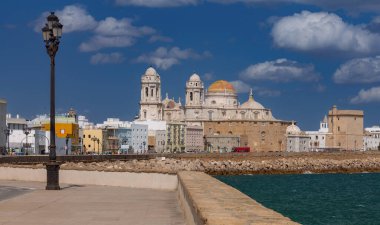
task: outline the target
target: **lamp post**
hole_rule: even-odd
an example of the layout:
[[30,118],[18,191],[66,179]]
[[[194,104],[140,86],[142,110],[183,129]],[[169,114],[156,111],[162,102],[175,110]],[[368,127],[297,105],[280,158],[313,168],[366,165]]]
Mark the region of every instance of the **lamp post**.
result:
[[95,155],[96,151],[95,143],[97,139],[96,137],[92,137],[91,140],[93,141],[94,145],[93,144],[94,148],[94,153]]
[[60,165],[56,161],[56,156],[55,133],[55,56],[58,50],[59,44],[59,40],[62,35],[62,29],[63,25],[59,21],[58,17],[54,15],[54,12],[50,12],[52,13],[47,17],[47,23],[42,29],[43,38],[46,46],[47,52],[50,58],[50,136],[49,157],[49,161],[46,165],[47,175],[47,183],[46,190],[60,190],[59,181],[59,171]]
[[31,129],[27,127],[26,126],[23,130],[23,131],[26,136],[26,140],[25,149],[26,149],[25,151],[25,155],[28,155],[28,151],[29,153],[28,148],[28,135],[31,133]]
[[67,156],[68,154],[68,144],[70,136],[68,134],[66,137],[66,141],[65,139],[66,143],[65,149],[66,147],[65,151],[67,152],[65,152]]
[[81,137],[78,138],[78,139],[80,146],[80,154],[83,155],[83,141]]
[[98,137],[96,140],[98,147],[98,156],[100,154],[99,145],[99,143],[100,141]]
[[7,128],[4,130],[5,136],[6,134],[6,139],[8,146],[7,150],[7,154],[9,154],[10,148],[10,142],[9,137],[12,133],[13,131],[11,129]]

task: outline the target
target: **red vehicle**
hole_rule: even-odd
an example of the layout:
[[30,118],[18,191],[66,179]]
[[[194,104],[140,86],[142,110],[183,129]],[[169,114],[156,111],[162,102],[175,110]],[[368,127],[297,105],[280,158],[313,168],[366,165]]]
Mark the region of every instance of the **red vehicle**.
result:
[[250,152],[250,147],[234,147],[233,150],[233,152]]

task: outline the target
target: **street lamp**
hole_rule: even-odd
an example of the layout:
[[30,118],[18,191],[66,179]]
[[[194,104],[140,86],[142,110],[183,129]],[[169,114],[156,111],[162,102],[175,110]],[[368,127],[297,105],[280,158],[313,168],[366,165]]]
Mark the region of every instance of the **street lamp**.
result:
[[97,138],[96,137],[92,137],[91,140],[93,141],[94,145],[93,144],[94,148],[94,155],[96,152],[96,148],[95,143],[97,140]]
[[31,129],[27,127],[24,127],[23,131],[26,136],[26,142],[25,146],[26,152],[25,150],[25,155],[28,155],[28,151],[29,153],[28,148],[28,136],[31,132]]
[[99,147],[99,143],[100,141],[98,137],[96,141],[97,142],[98,148],[98,156],[100,152]]
[[7,128],[3,130],[5,131],[4,132],[5,134],[7,139],[6,140],[8,145],[7,154],[9,154],[10,150],[10,142],[9,137],[12,133],[13,131],[11,129]]
[[59,21],[58,17],[54,15],[54,12],[50,12],[52,13],[47,17],[47,23],[42,29],[43,38],[46,46],[47,52],[50,58],[50,122],[50,132],[49,161],[46,165],[47,175],[47,183],[46,190],[60,190],[59,181],[59,171],[60,165],[56,161],[56,156],[55,133],[55,56],[58,50],[59,44],[59,40],[62,35],[62,29],[63,25]]
[[68,154],[68,144],[70,136],[68,134],[66,137],[66,147],[65,145],[66,150],[65,148],[66,152],[65,152],[67,156]]
[[83,140],[80,136],[78,139],[80,146],[81,144],[80,150],[80,154],[83,155]]

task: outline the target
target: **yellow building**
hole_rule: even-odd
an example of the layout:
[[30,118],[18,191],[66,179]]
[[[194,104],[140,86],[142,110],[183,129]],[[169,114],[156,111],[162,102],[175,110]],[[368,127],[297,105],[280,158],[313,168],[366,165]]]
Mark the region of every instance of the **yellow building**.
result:
[[[56,136],[59,138],[70,138],[70,139],[72,143],[71,144],[73,147],[72,151],[75,151],[80,148],[79,137],[79,126],[75,119],[76,118],[61,116],[56,116],[55,124],[55,128]],[[48,120],[42,122],[42,130],[46,131],[50,131],[50,121]]]
[[338,110],[336,106],[332,106],[334,107],[329,111],[328,116],[328,125],[329,133],[327,136],[326,145],[330,148],[336,148],[344,150],[359,150],[363,149],[363,145],[364,127],[363,123],[364,117],[364,112],[361,110]]
[[106,131],[101,129],[84,129],[83,132],[83,148],[85,153],[91,153],[102,154],[104,153],[102,152],[106,150],[106,144],[105,144],[107,139],[106,135]]

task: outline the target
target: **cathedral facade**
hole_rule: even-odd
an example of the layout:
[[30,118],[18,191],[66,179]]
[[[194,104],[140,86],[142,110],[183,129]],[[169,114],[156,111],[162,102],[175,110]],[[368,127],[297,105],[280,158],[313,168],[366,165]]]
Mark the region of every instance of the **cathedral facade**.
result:
[[271,110],[264,108],[261,104],[254,100],[252,90],[247,101],[240,105],[238,99],[235,89],[229,82],[223,80],[219,80],[213,83],[206,89],[198,74],[192,74],[186,84],[186,94],[185,105],[182,105],[180,100],[169,99],[168,94],[162,101],[161,96],[161,83],[160,76],[153,67],[149,67],[141,78],[141,90],[140,111],[139,120],[149,120],[180,121],[195,125],[202,125],[202,122],[208,121],[241,120],[276,120],[272,115]]
[[[263,149],[264,151],[275,150],[281,151],[285,150],[284,148],[286,128],[292,122],[278,120],[273,117],[271,110],[266,108],[254,99],[252,89],[250,92],[247,101],[242,104],[239,103],[237,94],[232,84],[224,80],[218,80],[213,83],[206,89],[198,74],[191,75],[186,83],[185,92],[185,103],[183,106],[180,100],[169,99],[168,94],[162,101],[161,94],[161,83],[160,76],[154,68],[149,67],[141,77],[141,94],[139,120],[145,121],[154,120],[173,122],[183,122],[191,126],[202,126],[204,131],[204,136],[217,135],[224,136],[226,135],[241,136],[240,146],[249,146],[253,149]],[[251,124],[255,124],[255,126],[241,126],[240,123]],[[231,124],[238,125],[232,128]],[[257,122],[261,126],[256,126]],[[219,126],[223,124],[223,127]]]

